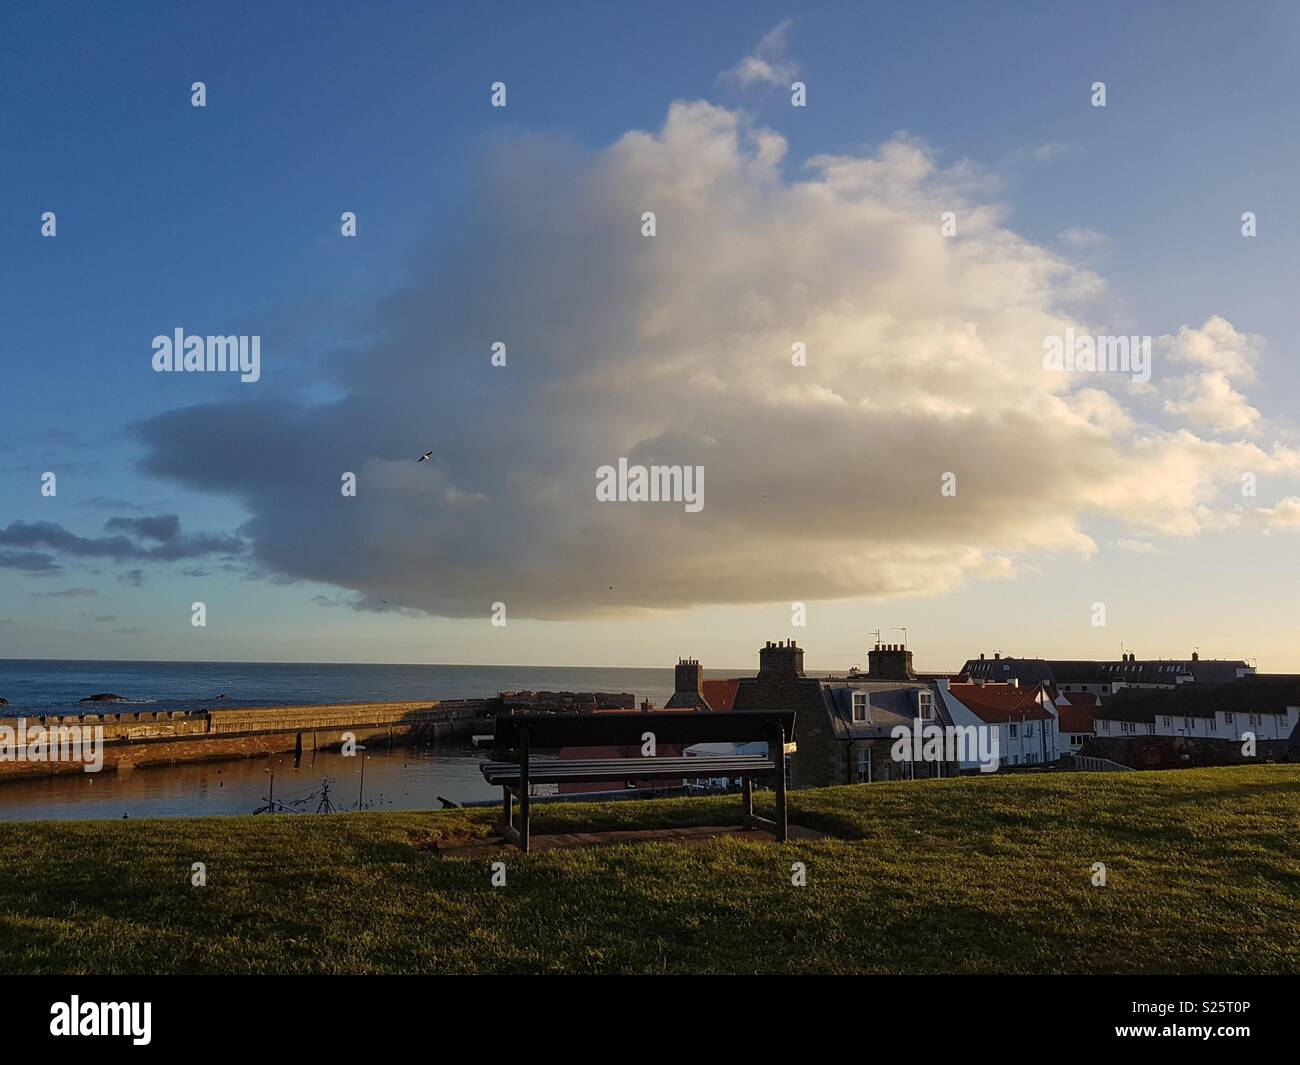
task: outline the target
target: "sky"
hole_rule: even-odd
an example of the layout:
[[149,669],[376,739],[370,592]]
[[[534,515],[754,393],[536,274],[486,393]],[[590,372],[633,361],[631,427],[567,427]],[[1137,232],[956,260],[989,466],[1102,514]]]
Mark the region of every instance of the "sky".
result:
[[[764,640],[796,638],[813,670],[863,665],[871,641],[908,642],[921,668],[954,668],[980,652],[1053,657],[1242,657],[1266,671],[1300,670],[1295,600],[1300,519],[1297,201],[1300,14],[1293,4],[604,3],[544,4],[7,4],[0,13],[0,381],[0,657],[663,666],[689,654],[711,668],[752,668]],[[156,336],[257,336],[260,375],[156,372]],[[598,470],[620,462],[704,469],[702,503],[601,501]],[[1150,337],[1150,374],[1071,372],[1044,364],[1047,338]]]

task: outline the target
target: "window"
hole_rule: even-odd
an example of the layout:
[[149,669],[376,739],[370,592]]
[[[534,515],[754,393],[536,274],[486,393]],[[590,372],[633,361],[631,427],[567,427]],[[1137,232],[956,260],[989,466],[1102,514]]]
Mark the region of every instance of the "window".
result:
[[1009,738],[1016,738],[1018,726],[1012,723],[1009,727]]
[[1234,720],[1234,715],[1231,713],[1225,713],[1225,722],[1228,724],[1232,724]]
[[1185,730],[1190,732],[1193,729],[1192,720],[1190,717],[1185,717],[1183,725]]
[[1033,737],[1034,733],[1034,727],[1031,723],[1026,723],[1024,735],[1028,738]]
[[858,781],[862,782],[869,779],[869,750],[866,748],[859,748],[857,752],[857,773]]
[[1110,732],[1110,721],[1108,720],[1101,721],[1102,731],[1108,733]]
[[933,697],[931,692],[927,691],[918,691],[919,717],[923,720],[930,720],[933,716]]
[[1081,746],[1083,741],[1083,736],[1078,734],[1072,734],[1070,737],[1071,746]]
[[854,691],[852,694],[852,720],[856,723],[864,723],[869,721],[869,709],[868,692]]
[[1147,725],[1148,734],[1154,735],[1156,731],[1156,727],[1154,722],[1152,722]]
[[1171,718],[1167,716],[1161,718],[1161,723],[1163,727],[1168,728],[1172,727]]

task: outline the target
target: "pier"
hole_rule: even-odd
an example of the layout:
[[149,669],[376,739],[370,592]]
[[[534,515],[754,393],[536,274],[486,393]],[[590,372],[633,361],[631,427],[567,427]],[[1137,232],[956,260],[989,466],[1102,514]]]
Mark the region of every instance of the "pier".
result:
[[[349,733],[359,742],[387,742],[393,744],[468,742],[475,733],[490,732],[504,702],[498,698],[416,702],[207,709],[194,711],[153,711],[42,715],[25,718],[29,728],[38,724],[51,731],[67,728],[104,728],[104,770],[126,771],[137,767],[247,757],[338,748]],[[84,770],[80,762],[0,760],[0,782]]]

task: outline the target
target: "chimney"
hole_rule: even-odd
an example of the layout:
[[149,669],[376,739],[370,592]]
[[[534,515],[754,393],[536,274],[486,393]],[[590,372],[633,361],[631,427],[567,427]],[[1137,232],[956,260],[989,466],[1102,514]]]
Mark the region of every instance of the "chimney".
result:
[[871,649],[868,654],[869,667],[867,676],[872,679],[899,680],[915,680],[912,662],[912,653],[900,644],[888,644]]
[[775,643],[768,641],[760,651],[760,658],[758,680],[786,680],[804,677],[803,662],[803,650],[796,645],[793,640]]
[[996,660],[1000,660],[1000,656],[1001,657],[999,652],[995,652],[994,655],[994,659]]
[[1199,661],[1199,655],[1197,651],[1193,651],[1191,657],[1192,661]]
[[985,659],[985,653],[981,652],[979,655],[979,660],[984,661]]
[[675,693],[679,694],[683,693],[697,695],[702,693],[702,670],[698,660],[691,658],[680,658],[675,668]]

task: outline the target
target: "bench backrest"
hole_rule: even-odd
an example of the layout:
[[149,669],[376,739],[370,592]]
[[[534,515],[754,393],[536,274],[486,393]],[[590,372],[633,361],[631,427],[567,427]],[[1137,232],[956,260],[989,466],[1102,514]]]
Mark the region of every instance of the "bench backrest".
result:
[[779,723],[787,743],[792,737],[795,715],[794,710],[743,710],[739,711],[635,711],[611,713],[528,712],[496,717],[494,747],[498,750],[515,750],[521,745],[522,730],[527,726],[531,748],[555,748],[567,746],[596,746],[640,744],[644,733],[653,732],[657,743],[690,745],[699,743],[769,741]]

